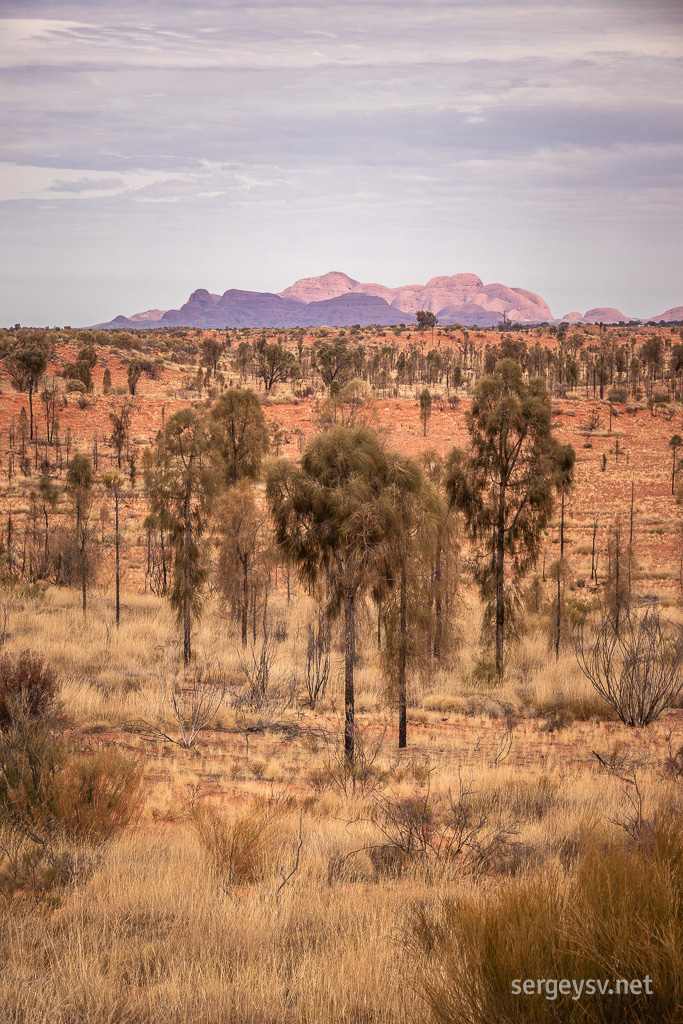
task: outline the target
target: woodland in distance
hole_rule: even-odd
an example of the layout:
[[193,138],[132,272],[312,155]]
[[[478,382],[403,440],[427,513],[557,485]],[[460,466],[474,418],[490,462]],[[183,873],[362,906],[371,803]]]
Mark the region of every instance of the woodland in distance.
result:
[[[255,330],[0,330],[0,1016],[13,1024],[232,1022],[242,1024],[361,1024],[682,1021],[683,1011],[683,343],[681,324],[444,327],[422,310],[416,326]],[[627,979],[628,991],[560,992],[551,979]],[[533,994],[515,991],[518,980],[540,979]]]

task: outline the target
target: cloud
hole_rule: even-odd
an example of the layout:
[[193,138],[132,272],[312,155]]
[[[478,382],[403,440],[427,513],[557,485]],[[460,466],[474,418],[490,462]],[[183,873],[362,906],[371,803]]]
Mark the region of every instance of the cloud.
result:
[[75,194],[86,192],[99,192],[115,190],[120,190],[125,187],[125,182],[121,177],[115,178],[81,178],[77,180],[65,180],[57,179],[48,187],[47,191]]
[[[52,226],[66,247],[81,252],[87,226],[96,216],[99,234],[124,266],[124,240],[145,228],[151,249],[142,267],[184,259],[184,232],[201,239],[207,252],[219,253],[227,231],[232,251],[250,252],[253,238],[269,251],[277,286],[289,284],[289,264],[300,259],[302,273],[318,273],[320,267],[303,263],[328,250],[341,259],[361,246],[383,263],[362,276],[385,280],[384,265],[396,266],[396,281],[432,276],[416,264],[429,260],[433,273],[452,273],[453,250],[490,262],[491,271],[459,264],[488,278],[502,278],[506,260],[519,267],[516,284],[534,289],[537,270],[549,275],[548,259],[538,257],[539,241],[549,229],[562,236],[554,257],[567,274],[603,274],[606,250],[587,244],[598,227],[616,242],[611,258],[615,280],[626,280],[625,261],[641,261],[641,289],[656,286],[645,260],[657,238],[669,268],[679,264],[675,239],[683,207],[683,107],[679,100],[683,70],[683,7],[675,0],[592,0],[519,0],[343,0],[336,4],[207,0],[199,6],[186,1],[4,0],[0,22],[0,192],[13,259],[24,245],[27,268],[37,266],[30,236]],[[597,303],[576,295],[569,304],[586,308]],[[264,264],[255,252],[251,263],[257,276]],[[221,291],[233,282],[224,278],[211,285]]]

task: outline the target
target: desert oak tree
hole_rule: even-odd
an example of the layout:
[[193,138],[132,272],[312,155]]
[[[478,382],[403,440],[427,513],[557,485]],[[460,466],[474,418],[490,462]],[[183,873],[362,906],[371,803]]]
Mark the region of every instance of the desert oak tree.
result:
[[456,448],[450,453],[446,487],[451,504],[462,512],[469,536],[481,546],[475,576],[487,608],[487,618],[495,623],[495,660],[497,673],[502,675],[506,627],[512,610],[511,598],[514,586],[524,577],[536,560],[543,531],[548,525],[553,510],[553,495],[561,476],[562,448],[552,435],[550,399],[544,383],[540,378],[526,381],[519,363],[507,358],[497,363],[493,374],[482,378],[477,385],[467,420],[470,442],[469,454]]

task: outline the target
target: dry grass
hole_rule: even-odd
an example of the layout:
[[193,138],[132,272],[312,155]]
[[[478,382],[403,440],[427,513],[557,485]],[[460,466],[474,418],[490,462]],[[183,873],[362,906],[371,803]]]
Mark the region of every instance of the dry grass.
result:
[[[70,738],[123,750],[144,762],[143,807],[139,823],[101,849],[72,842],[68,870],[52,880],[55,903],[32,899],[28,890],[6,907],[0,931],[2,1020],[35,1024],[90,1022],[283,1022],[412,1024],[425,1018],[425,1004],[414,986],[419,964],[405,934],[416,905],[435,915],[444,895],[480,906],[501,884],[566,871],[588,821],[629,820],[631,786],[599,771],[593,749],[606,756],[620,745],[634,759],[645,820],[681,802],[679,779],[666,765],[683,740],[676,713],[637,733],[608,719],[568,653],[550,662],[543,632],[530,632],[512,653],[503,683],[481,687],[471,677],[478,658],[479,609],[465,603],[465,641],[452,666],[412,684],[407,751],[398,756],[393,708],[386,705],[372,631],[361,646],[357,682],[358,718],[371,764],[363,784],[343,785],[336,776],[342,715],[340,636],[333,637],[333,672],[329,692],[314,713],[301,702],[245,711],[231,699],[241,691],[239,646],[219,605],[210,600],[194,637],[198,667],[218,664],[233,680],[231,693],[193,753],[163,738],[155,725],[172,737],[179,733],[169,700],[170,688],[180,685],[177,627],[165,604],[151,597],[126,596],[127,613],[117,632],[106,597],[95,594],[85,623],[75,594],[51,589],[43,598],[14,603],[5,651],[12,654],[28,647],[57,668]],[[308,599],[287,602],[281,589],[273,597],[272,610],[288,627],[276,658],[285,671],[300,674],[305,652]],[[449,836],[464,823],[466,829],[487,823],[461,855]],[[471,856],[490,829],[503,832],[482,858]],[[414,830],[415,844],[403,842],[405,827]],[[466,804],[453,815],[463,790]]]

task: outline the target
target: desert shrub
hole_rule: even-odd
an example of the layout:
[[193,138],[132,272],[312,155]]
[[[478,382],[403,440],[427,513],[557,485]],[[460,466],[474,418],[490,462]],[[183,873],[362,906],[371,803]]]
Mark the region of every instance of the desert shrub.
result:
[[45,850],[64,839],[97,845],[111,838],[131,822],[139,809],[142,780],[142,764],[112,747],[86,752],[74,749],[54,732],[54,721],[34,718],[24,712],[15,715],[10,727],[0,732],[0,824]]
[[230,820],[213,805],[201,802],[190,809],[190,821],[203,847],[209,855],[215,868],[227,885],[256,883],[277,868],[276,860],[278,851],[289,835],[288,820],[293,804],[291,799],[272,804],[267,801],[256,800],[243,812]]
[[85,395],[87,392],[87,386],[80,380],[74,379],[69,381],[66,387],[67,393],[76,393],[80,395]]
[[683,689],[683,638],[680,632],[662,620],[657,607],[651,607],[639,616],[628,608],[617,610],[607,608],[591,633],[585,617],[573,632],[573,644],[579,667],[598,693],[616,712],[622,723],[631,726],[644,726],[657,719],[662,712],[673,705]]
[[15,660],[8,655],[0,656],[0,729],[10,727],[18,707],[31,717],[46,717],[55,710],[57,698],[57,683],[54,671],[50,666],[46,666],[40,657],[31,655],[28,650],[24,650]]
[[46,806],[40,810],[50,827],[57,827],[68,839],[82,841],[97,845],[107,841],[127,827],[138,815],[141,805],[143,767],[138,760],[110,746],[86,753],[70,752],[53,776]]
[[434,796],[428,786],[424,791],[400,796],[373,794],[375,809],[371,820],[378,834],[378,842],[368,846],[370,850],[385,850],[398,854],[401,863],[415,862],[431,875],[439,874],[448,867],[471,874],[482,872],[499,856],[502,849],[518,830],[509,812],[501,816],[475,799],[471,783],[465,784],[460,777],[455,792],[449,790],[446,796]]
[[[440,1024],[533,1024],[537,1022],[613,1024],[626,1021],[667,1024],[679,1021],[683,994],[683,836],[681,818],[663,814],[655,828],[642,841],[626,843],[599,829],[584,830],[566,873],[561,870],[536,872],[504,886],[445,900],[435,913],[419,908],[412,916],[408,935],[416,960],[418,986],[434,1020]],[[559,994],[558,979],[641,980],[651,978],[651,994],[599,993]],[[542,979],[540,994],[526,995],[513,991],[514,980]]]
[[333,740],[326,731],[320,729],[316,737],[323,748],[323,762],[308,773],[308,782],[316,789],[321,790],[329,788],[344,797],[365,797],[387,786],[390,778],[390,772],[380,764],[379,760],[383,746],[385,731],[375,738],[371,738],[368,732],[357,724],[353,759],[349,760],[342,745]]

